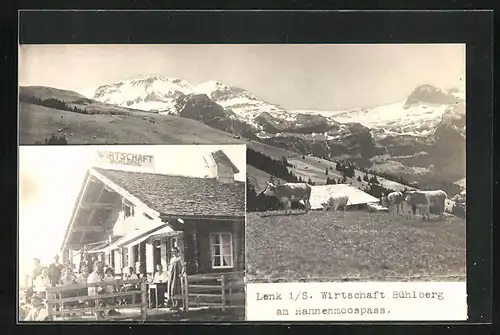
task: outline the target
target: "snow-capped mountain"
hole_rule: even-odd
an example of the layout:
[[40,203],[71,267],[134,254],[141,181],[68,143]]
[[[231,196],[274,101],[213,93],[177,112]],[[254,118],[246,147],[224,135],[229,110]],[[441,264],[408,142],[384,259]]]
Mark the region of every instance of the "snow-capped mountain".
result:
[[99,101],[142,110],[176,115],[197,120],[215,128],[247,138],[259,140],[269,144],[290,149],[302,154],[312,153],[317,156],[329,158],[350,157],[382,166],[404,166],[410,175],[414,169],[427,170],[457,181],[465,175],[465,159],[465,88],[443,90],[430,85],[421,85],[411,92],[405,100],[371,108],[338,111],[287,110],[276,104],[260,99],[254,94],[242,88],[234,87],[214,80],[195,85],[184,80],[155,76],[98,87],[93,98]]
[[191,92],[193,88],[193,84],[181,79],[156,76],[146,78],[121,81],[117,83],[101,86],[96,89],[93,98],[95,100],[111,104],[147,111],[170,112],[173,108],[177,99],[182,96]]
[[180,79],[155,76],[139,79],[122,81],[115,84],[101,86],[96,89],[93,99],[103,102],[141,110],[178,115],[179,111],[175,106],[178,100],[188,95],[194,95],[203,94],[207,96],[214,102],[220,105],[238,120],[248,124],[257,131],[264,131],[272,134],[282,131],[300,131],[309,130],[324,131],[336,122],[332,119],[325,118],[320,115],[295,113],[287,111],[282,107],[260,99],[250,92],[241,88],[229,86],[219,81],[214,80],[195,85]]
[[258,127],[253,120],[259,117],[263,113],[272,117],[285,121],[292,122],[296,120],[295,115],[286,111],[285,109],[278,105],[269,103],[259,99],[249,91],[240,88],[228,86],[219,81],[208,81],[199,85],[194,88],[194,93],[200,93],[205,94],[212,100],[226,109],[230,109],[243,120]]
[[[188,96],[205,95],[213,102],[221,106],[227,113],[227,117],[248,124],[260,138],[268,138],[290,133],[308,134],[313,133],[325,134],[332,131],[337,132],[341,124],[358,123],[370,129],[373,137],[377,140],[392,136],[407,136],[424,137],[432,135],[442,121],[454,124],[465,134],[465,115],[465,91],[463,87],[445,91],[430,85],[421,85],[411,92],[406,100],[376,107],[343,111],[286,110],[281,106],[264,101],[245,89],[229,86],[219,81],[213,80],[195,85],[182,79],[155,76],[139,79],[122,81],[115,84],[105,85],[97,88],[93,98],[98,101],[141,110],[179,115],[178,101]],[[323,136],[332,139],[337,135],[331,133]]]
[[[373,135],[376,139],[380,139],[390,136],[412,136],[423,137],[431,135],[439,124],[444,120],[460,119],[465,116],[465,93],[464,89],[455,89],[445,92],[430,85],[423,85],[416,88],[409,96],[406,100],[393,103],[372,108],[356,109],[345,111],[318,111],[317,113],[329,119],[332,119],[340,123],[359,123],[371,129]],[[293,111],[296,113],[307,113],[311,115],[315,114],[315,111]]]

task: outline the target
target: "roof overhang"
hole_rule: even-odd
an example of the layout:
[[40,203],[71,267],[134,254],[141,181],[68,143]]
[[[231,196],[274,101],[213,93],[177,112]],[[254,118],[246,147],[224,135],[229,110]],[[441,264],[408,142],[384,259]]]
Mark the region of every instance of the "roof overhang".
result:
[[152,236],[159,234],[167,234],[176,232],[169,223],[164,223],[152,228],[137,229],[131,232],[111,243],[103,241],[103,245],[100,246],[88,251],[88,253],[99,253],[114,250],[132,245],[136,245],[146,240]]
[[239,216],[217,216],[195,215],[184,215],[164,214],[160,214],[159,218],[163,221],[175,221],[180,219],[183,220],[195,221],[200,220],[226,221],[234,221],[243,220],[245,219],[245,215]]
[[89,173],[96,178],[104,183],[104,185],[108,187],[115,192],[119,194],[126,199],[135,206],[137,210],[147,214],[153,219],[156,219],[160,217],[160,213],[152,209],[136,197],[118,185],[95,170],[96,169],[89,169]]
[[69,224],[66,230],[61,249],[64,250],[67,246],[68,240],[80,212],[84,206],[83,201],[87,194],[88,186],[92,179],[102,182],[106,189],[117,193],[135,206],[137,211],[145,213],[150,219],[155,220],[160,218],[160,213],[152,209],[136,197],[92,168],[89,168],[84,179],[83,184],[76,201]]

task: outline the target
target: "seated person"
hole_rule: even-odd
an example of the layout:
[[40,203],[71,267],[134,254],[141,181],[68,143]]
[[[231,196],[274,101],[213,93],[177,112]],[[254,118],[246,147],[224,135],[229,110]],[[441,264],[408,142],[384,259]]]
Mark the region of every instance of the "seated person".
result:
[[25,317],[24,321],[45,321],[48,317],[48,313],[47,309],[46,309],[42,299],[35,295],[31,299],[31,304],[28,315]]
[[[127,280],[135,280],[139,279],[139,277],[135,272],[133,267],[129,267],[128,269],[128,273],[124,275],[124,279]],[[121,288],[125,288],[125,290],[134,290],[136,287],[136,285],[130,284],[126,284]]]
[[[64,268],[62,271],[61,279],[60,280],[59,285],[64,286],[77,284],[77,279],[73,272],[72,268]],[[61,298],[65,298],[76,297],[80,294],[79,290],[68,290],[66,291],[62,291],[60,294]],[[64,306],[69,307],[75,307],[80,303],[76,301],[70,301],[72,302],[67,302],[63,303]]]
[[[113,270],[109,267],[105,269],[104,274],[103,281],[113,282],[115,279]],[[107,285],[105,286],[104,287],[103,294],[110,294],[115,292],[115,286],[113,285]],[[110,297],[111,298],[106,298],[102,299],[102,304],[105,305],[115,305],[116,298]],[[113,309],[112,309],[108,311],[108,315],[119,315],[122,313],[120,313]]]
[[[124,279],[127,280],[135,280],[139,279],[139,278],[135,272],[133,267],[129,267],[128,269],[128,273],[124,275]],[[139,285],[129,284],[124,284],[120,289],[120,291],[132,291],[137,289]],[[122,297],[120,300],[120,304],[128,304],[132,303],[132,298],[130,297]]]
[[[163,266],[161,264],[157,264],[157,272],[155,272],[153,279],[153,283],[158,284],[156,290],[157,296],[158,307],[164,307],[165,301],[166,286],[167,280],[167,275],[166,271],[163,270]],[[165,285],[160,285],[163,284]]]
[[[87,284],[97,284],[103,282],[104,272],[103,263],[97,260],[94,265],[94,270],[89,275],[87,279]],[[103,288],[101,285],[91,286],[87,287],[88,292],[88,296],[96,298],[92,300],[87,300],[87,304],[92,307],[95,306],[99,306],[100,302],[99,295],[102,294]],[[98,313],[102,315],[102,312],[98,312]]]

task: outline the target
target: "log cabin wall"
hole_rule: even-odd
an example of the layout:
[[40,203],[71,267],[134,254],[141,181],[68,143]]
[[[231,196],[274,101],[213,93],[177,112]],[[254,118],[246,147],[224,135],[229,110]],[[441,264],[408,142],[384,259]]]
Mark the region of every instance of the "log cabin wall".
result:
[[[187,274],[210,273],[239,271],[244,270],[245,264],[244,250],[245,246],[244,233],[244,219],[233,221],[219,221],[203,220],[187,225],[184,236],[184,258]],[[211,233],[230,233],[232,242],[232,267],[222,268],[214,268],[212,265],[212,254]]]

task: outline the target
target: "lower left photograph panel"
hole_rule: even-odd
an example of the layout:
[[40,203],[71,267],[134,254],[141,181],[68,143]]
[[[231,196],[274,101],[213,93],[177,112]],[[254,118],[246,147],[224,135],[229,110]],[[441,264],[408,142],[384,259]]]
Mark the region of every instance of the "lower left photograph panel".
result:
[[92,146],[38,145],[19,147],[18,283],[19,289],[18,322],[27,322],[163,322],[201,321],[208,322],[245,321],[245,231],[246,145],[166,145]]

